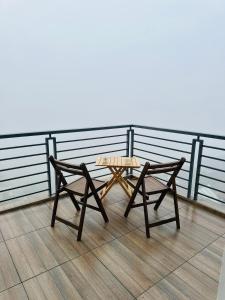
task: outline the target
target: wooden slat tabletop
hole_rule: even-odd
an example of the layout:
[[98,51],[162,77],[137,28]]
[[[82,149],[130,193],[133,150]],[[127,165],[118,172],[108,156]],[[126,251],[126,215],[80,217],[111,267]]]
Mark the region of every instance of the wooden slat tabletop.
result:
[[111,157],[98,157],[96,160],[96,166],[100,166],[117,167],[125,167],[134,168],[138,168],[140,167],[140,163],[138,159],[135,157],[126,157],[115,156]]

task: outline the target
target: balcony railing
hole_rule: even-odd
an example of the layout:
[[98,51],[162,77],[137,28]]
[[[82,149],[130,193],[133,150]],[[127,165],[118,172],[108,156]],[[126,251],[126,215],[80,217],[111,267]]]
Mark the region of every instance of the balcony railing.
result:
[[[182,156],[186,157],[186,162],[178,178],[177,184],[179,194],[192,200],[206,199],[225,204],[225,136],[216,135],[136,125],[120,125],[115,126],[62,130],[0,135],[0,203],[17,199],[45,198],[54,194],[55,184],[55,176],[47,159],[50,154],[59,159],[76,163],[85,162],[94,177],[101,177],[109,175],[107,168],[100,168],[95,166],[96,156],[135,156],[139,158],[142,164],[147,160],[153,163],[158,163],[178,159]],[[133,170],[137,175],[141,170]],[[166,180],[166,176],[158,179]]]

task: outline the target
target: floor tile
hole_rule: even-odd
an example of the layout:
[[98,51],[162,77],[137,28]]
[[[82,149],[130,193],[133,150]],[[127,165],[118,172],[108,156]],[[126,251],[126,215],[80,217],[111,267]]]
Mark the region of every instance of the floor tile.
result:
[[14,265],[7,248],[4,242],[1,242],[0,245],[0,292],[13,286],[21,282],[19,278],[16,270]]
[[0,293],[0,300],[28,300],[28,298],[24,289],[22,285],[23,284],[18,284],[20,285],[17,285]]
[[67,227],[60,224],[56,225],[55,229],[48,228],[44,228],[39,230],[7,241],[7,245],[9,249],[11,255],[16,266],[20,276],[23,281],[28,279],[54,267],[82,254],[90,250],[82,243],[77,242],[73,234]]
[[180,215],[184,217],[190,221],[200,225],[207,228],[209,230],[219,235],[221,235],[225,233],[225,218],[212,213],[199,207],[196,207],[192,205],[185,207],[179,210],[180,214]]
[[99,260],[90,253],[75,259],[51,270],[27,281],[24,284],[26,290],[31,300],[42,299],[88,299],[92,300],[97,299],[133,299],[131,295],[121,284],[104,266]]
[[[159,270],[153,269],[152,265],[146,264],[146,261],[144,261],[138,256],[125,246],[119,241],[115,240],[93,251],[93,252],[97,257],[113,274],[135,297],[139,295],[146,289],[154,285],[155,282],[162,278]],[[157,262],[154,263],[157,264]]]
[[217,292],[217,283],[212,279],[189,264],[185,263],[173,273],[169,275],[165,278],[149,289],[138,298],[138,300],[169,300],[167,299],[176,300],[216,300]]
[[189,260],[189,261],[192,265],[212,278],[217,281],[219,281],[220,272],[222,259],[225,248],[225,240],[224,238],[220,238],[211,244],[201,252]]

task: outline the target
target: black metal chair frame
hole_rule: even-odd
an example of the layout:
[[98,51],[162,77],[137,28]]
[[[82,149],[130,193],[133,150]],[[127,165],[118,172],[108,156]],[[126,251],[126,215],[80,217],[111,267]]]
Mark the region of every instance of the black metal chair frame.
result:
[[[129,179],[128,182],[134,189],[131,197],[125,212],[124,216],[127,217],[131,209],[137,207],[143,206],[144,208],[145,225],[147,238],[150,238],[150,228],[155,226],[160,225],[171,222],[176,221],[177,229],[180,229],[180,225],[178,205],[177,196],[176,182],[176,178],[183,165],[185,161],[185,158],[181,158],[178,162],[174,162],[161,164],[156,164],[152,165],[148,162],[146,162],[135,186]],[[159,207],[168,192],[172,193],[174,201],[175,217],[169,218],[152,223],[149,223],[148,210],[147,206],[150,204],[155,204],[154,208],[155,212]],[[149,176],[165,187],[158,190],[146,191],[146,186],[145,181]],[[159,174],[162,173],[172,174],[171,175],[165,186],[162,182],[157,180],[156,178],[151,175],[155,174]],[[134,202],[136,197],[138,193],[142,195],[143,202],[137,204]],[[159,198],[155,200],[149,201],[149,195],[160,194]]]
[[[52,215],[51,226],[53,228],[55,224],[55,220],[57,220],[77,230],[78,230],[77,241],[81,240],[82,233],[86,208],[87,207],[94,210],[101,212],[102,215],[105,222],[108,222],[108,218],[104,208],[100,199],[98,195],[98,192],[105,187],[106,183],[99,180],[95,180],[103,183],[97,188],[95,188],[92,177],[91,178],[86,166],[84,163],[77,165],[66,163],[55,159],[50,155],[49,159],[56,172],[56,191],[53,209]],[[79,224],[80,225],[76,225],[71,222],[64,219],[56,215],[57,211],[59,196],[61,192],[67,192],[69,196],[77,211],[80,211],[80,205],[82,206]],[[83,193],[70,189],[69,186],[73,183],[68,184],[62,172],[66,172],[71,174],[80,176],[80,178],[72,183],[79,182],[77,181],[83,177],[86,179]],[[98,207],[88,204],[87,205],[87,199],[94,195]],[[75,195],[80,197],[80,200],[75,199]]]

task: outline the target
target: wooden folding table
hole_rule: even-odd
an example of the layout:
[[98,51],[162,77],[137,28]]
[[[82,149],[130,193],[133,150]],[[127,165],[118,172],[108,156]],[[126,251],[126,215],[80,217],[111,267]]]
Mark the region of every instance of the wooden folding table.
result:
[[106,166],[110,170],[112,174],[112,178],[108,181],[106,186],[102,191],[101,195],[101,199],[103,199],[115,183],[118,182],[130,199],[132,193],[132,189],[123,176],[123,173],[129,168],[138,168],[140,167],[140,163],[136,157],[121,157],[115,156],[113,157],[98,157],[96,161],[96,166]]

